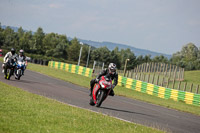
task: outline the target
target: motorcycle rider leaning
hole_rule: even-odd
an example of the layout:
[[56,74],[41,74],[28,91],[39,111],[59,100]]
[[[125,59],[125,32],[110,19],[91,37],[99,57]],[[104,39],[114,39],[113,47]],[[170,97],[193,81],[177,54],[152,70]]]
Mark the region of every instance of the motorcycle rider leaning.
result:
[[97,79],[92,79],[90,82],[90,96],[92,96],[93,86],[94,88],[95,82],[96,84],[99,80],[101,76],[106,76],[104,75],[109,76],[110,76],[112,80],[114,80],[113,86],[109,94],[109,95],[114,96],[114,90],[113,92],[114,87],[118,84],[118,73],[116,71],[116,64],[112,63],[110,63],[108,67],[109,68],[104,70],[95,78]]
[[2,68],[2,73],[4,73],[6,68],[6,64],[10,58],[14,58],[13,59],[15,58],[16,60],[17,54],[15,53],[15,49],[13,48],[11,48],[11,51],[6,54],[3,61]]
[[25,65],[23,71],[22,70],[22,75],[24,75],[24,71],[25,71],[27,64],[28,66],[26,56],[24,54],[24,50],[22,48],[19,52],[19,55],[17,57],[17,61],[25,61]]

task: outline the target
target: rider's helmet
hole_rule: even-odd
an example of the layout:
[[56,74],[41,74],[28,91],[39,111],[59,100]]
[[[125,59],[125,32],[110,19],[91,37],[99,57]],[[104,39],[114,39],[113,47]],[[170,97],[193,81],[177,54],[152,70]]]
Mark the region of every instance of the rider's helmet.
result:
[[19,52],[19,55],[22,56],[24,55],[24,50],[22,48]]
[[15,53],[15,49],[13,48],[11,48],[11,52],[13,56]]
[[111,74],[115,74],[116,70],[116,64],[112,63],[110,63],[108,67],[109,73]]

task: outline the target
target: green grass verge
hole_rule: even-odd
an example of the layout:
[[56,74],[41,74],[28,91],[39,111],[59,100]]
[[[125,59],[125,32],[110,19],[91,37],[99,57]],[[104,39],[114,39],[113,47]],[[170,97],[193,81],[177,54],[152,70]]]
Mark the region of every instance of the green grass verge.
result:
[[51,132],[49,133],[78,132],[80,133],[85,132],[97,132],[101,133],[104,132],[108,133],[117,132],[122,133],[131,132],[140,133],[138,132],[149,133],[153,132],[156,133],[163,132],[156,129],[151,128],[136,124],[122,121],[114,118],[97,113],[82,109],[70,106],[63,103],[34,94],[22,90],[22,89],[10,86],[4,83],[0,82],[0,133],[46,133]]
[[195,70],[197,71],[186,71],[185,73],[185,77],[184,75],[185,81],[184,79],[185,82],[199,84],[200,86],[200,79],[199,74],[200,76],[200,70]]
[[[162,106],[169,108],[174,109],[185,112],[188,112],[193,114],[200,115],[200,106],[189,105],[184,103],[185,102],[178,102],[171,100],[172,99],[167,100],[146,94],[129,89],[128,89],[124,87],[117,86],[114,90],[115,90],[116,95],[119,95],[127,97],[134,99],[141,100],[150,103]],[[77,74],[73,74],[68,72],[64,72],[63,70],[60,70],[52,68],[45,66],[38,65],[34,64],[29,64],[28,69],[42,73],[62,80],[76,84],[84,87],[89,88],[90,81],[92,78],[85,77]]]

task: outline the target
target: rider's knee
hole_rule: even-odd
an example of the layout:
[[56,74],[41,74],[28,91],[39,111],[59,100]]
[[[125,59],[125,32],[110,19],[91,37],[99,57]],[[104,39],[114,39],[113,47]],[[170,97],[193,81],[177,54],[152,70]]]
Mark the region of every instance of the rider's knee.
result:
[[4,70],[5,68],[5,64],[3,62],[2,67]]
[[92,79],[90,82],[90,84],[95,84],[95,79]]

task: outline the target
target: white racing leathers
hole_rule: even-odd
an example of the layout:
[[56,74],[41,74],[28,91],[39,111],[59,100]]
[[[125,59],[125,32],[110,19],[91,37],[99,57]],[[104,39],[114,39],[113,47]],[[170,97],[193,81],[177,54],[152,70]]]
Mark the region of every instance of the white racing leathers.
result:
[[17,56],[17,54],[12,55],[11,51],[10,53],[9,51],[5,56],[3,62],[2,66],[3,70],[6,62],[7,63],[10,58],[16,58]]

